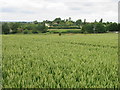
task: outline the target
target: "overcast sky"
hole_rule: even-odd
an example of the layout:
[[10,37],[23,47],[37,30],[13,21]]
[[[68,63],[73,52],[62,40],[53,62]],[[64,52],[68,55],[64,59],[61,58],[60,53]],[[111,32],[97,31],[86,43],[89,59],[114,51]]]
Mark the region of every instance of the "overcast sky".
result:
[[1,16],[0,21],[32,21],[36,20],[40,21],[47,20],[53,20],[58,17],[61,17],[62,19],[66,19],[70,17],[73,19],[71,20],[83,19],[81,20],[85,19],[88,21],[95,21],[95,18],[98,22],[102,17],[104,21],[117,22],[118,20],[118,1],[120,0],[0,0],[0,14]]

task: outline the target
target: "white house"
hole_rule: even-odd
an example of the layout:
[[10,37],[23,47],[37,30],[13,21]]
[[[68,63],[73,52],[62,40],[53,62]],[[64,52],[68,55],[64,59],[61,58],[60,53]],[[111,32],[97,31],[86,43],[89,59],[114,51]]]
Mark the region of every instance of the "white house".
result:
[[49,27],[51,26],[47,23],[45,23],[45,26]]

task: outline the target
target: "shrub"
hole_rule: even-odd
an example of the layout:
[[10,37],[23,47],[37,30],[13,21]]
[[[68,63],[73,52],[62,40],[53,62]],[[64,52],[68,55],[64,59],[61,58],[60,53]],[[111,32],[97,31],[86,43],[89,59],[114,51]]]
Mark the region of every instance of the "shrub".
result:
[[105,33],[106,31],[105,26],[101,23],[95,23],[93,24],[85,24],[82,28],[81,32],[84,33]]
[[36,30],[32,30],[33,35],[34,34],[38,34],[38,31]]
[[36,28],[39,32],[46,33],[48,28],[46,27],[44,23],[42,24],[38,24]]
[[29,32],[29,30],[24,30],[23,32],[24,34],[28,34]]
[[9,27],[7,23],[3,23],[2,26],[2,33],[5,34],[9,34],[10,32],[10,31]]
[[82,28],[81,32],[84,33],[93,33],[94,32],[93,29],[93,24],[85,24]]
[[17,33],[18,28],[22,27],[21,26],[21,24],[17,22],[13,22],[9,24],[9,26],[12,31],[11,33],[13,34]]
[[96,23],[95,26],[95,32],[98,33],[105,33],[106,31],[105,26],[101,23]]
[[118,31],[118,24],[116,23],[109,23],[111,24],[107,25],[106,29],[108,30],[106,31]]

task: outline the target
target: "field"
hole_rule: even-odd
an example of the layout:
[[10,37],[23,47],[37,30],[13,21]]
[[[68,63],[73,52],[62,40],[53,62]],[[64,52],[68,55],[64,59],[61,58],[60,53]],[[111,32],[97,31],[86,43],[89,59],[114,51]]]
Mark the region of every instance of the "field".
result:
[[49,29],[47,30],[51,33],[80,33],[82,31],[79,29]]
[[21,87],[24,88],[28,87],[37,88],[91,88],[112,88],[117,87],[118,83],[118,77],[117,73],[118,69],[118,34],[110,33],[106,34],[76,34],[70,35],[72,34],[67,34],[60,36],[58,34],[54,35],[55,34],[41,35],[35,35],[31,34],[27,35],[4,35],[2,36],[3,40],[2,47],[2,56],[3,54],[2,61],[3,87],[8,88],[12,87],[17,88]]

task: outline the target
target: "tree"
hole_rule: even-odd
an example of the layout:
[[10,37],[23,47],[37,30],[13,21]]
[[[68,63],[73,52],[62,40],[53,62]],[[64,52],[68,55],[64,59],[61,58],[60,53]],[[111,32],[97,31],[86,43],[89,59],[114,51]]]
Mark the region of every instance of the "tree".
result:
[[47,32],[48,27],[45,26],[45,23],[41,23],[43,24],[38,24],[36,28],[37,30],[43,33]]
[[9,26],[12,31],[11,33],[14,33],[12,34],[17,33],[18,28],[22,27],[21,26],[21,24],[17,22],[13,22],[9,24]]
[[85,18],[83,24],[86,24],[86,20]]
[[93,24],[85,24],[82,28],[81,32],[84,33],[93,33],[94,32],[93,29]]
[[94,23],[97,23],[97,20],[95,20]]
[[10,33],[10,29],[7,23],[3,23],[2,26],[2,33],[5,34],[9,34]]
[[105,33],[106,31],[105,26],[101,23],[96,23],[95,26],[95,32],[98,33]]
[[118,24],[116,23],[112,23],[108,24],[106,28],[108,32],[109,31],[118,31]]
[[36,20],[32,22],[35,24],[38,24],[38,21]]
[[79,19],[75,22],[76,24],[77,25],[82,25],[82,21],[83,20]]
[[24,29],[27,30],[32,30],[36,29],[37,24],[26,24],[25,26],[24,24]]
[[71,21],[71,17],[69,17],[69,21]]
[[102,19],[98,22],[101,23],[103,22],[103,19]]
[[51,27],[52,25],[52,21],[46,20],[42,22],[49,24]]
[[66,24],[65,20],[61,20],[60,24],[61,26],[65,26]]
[[24,30],[23,32],[24,34],[28,34],[29,32],[29,30]]
[[73,25],[73,22],[71,21],[67,21],[66,24],[67,25],[69,26]]
[[61,18],[54,18],[56,19],[52,22],[59,24],[61,22]]
[[34,34],[38,34],[38,31],[36,30],[32,30],[33,35]]

